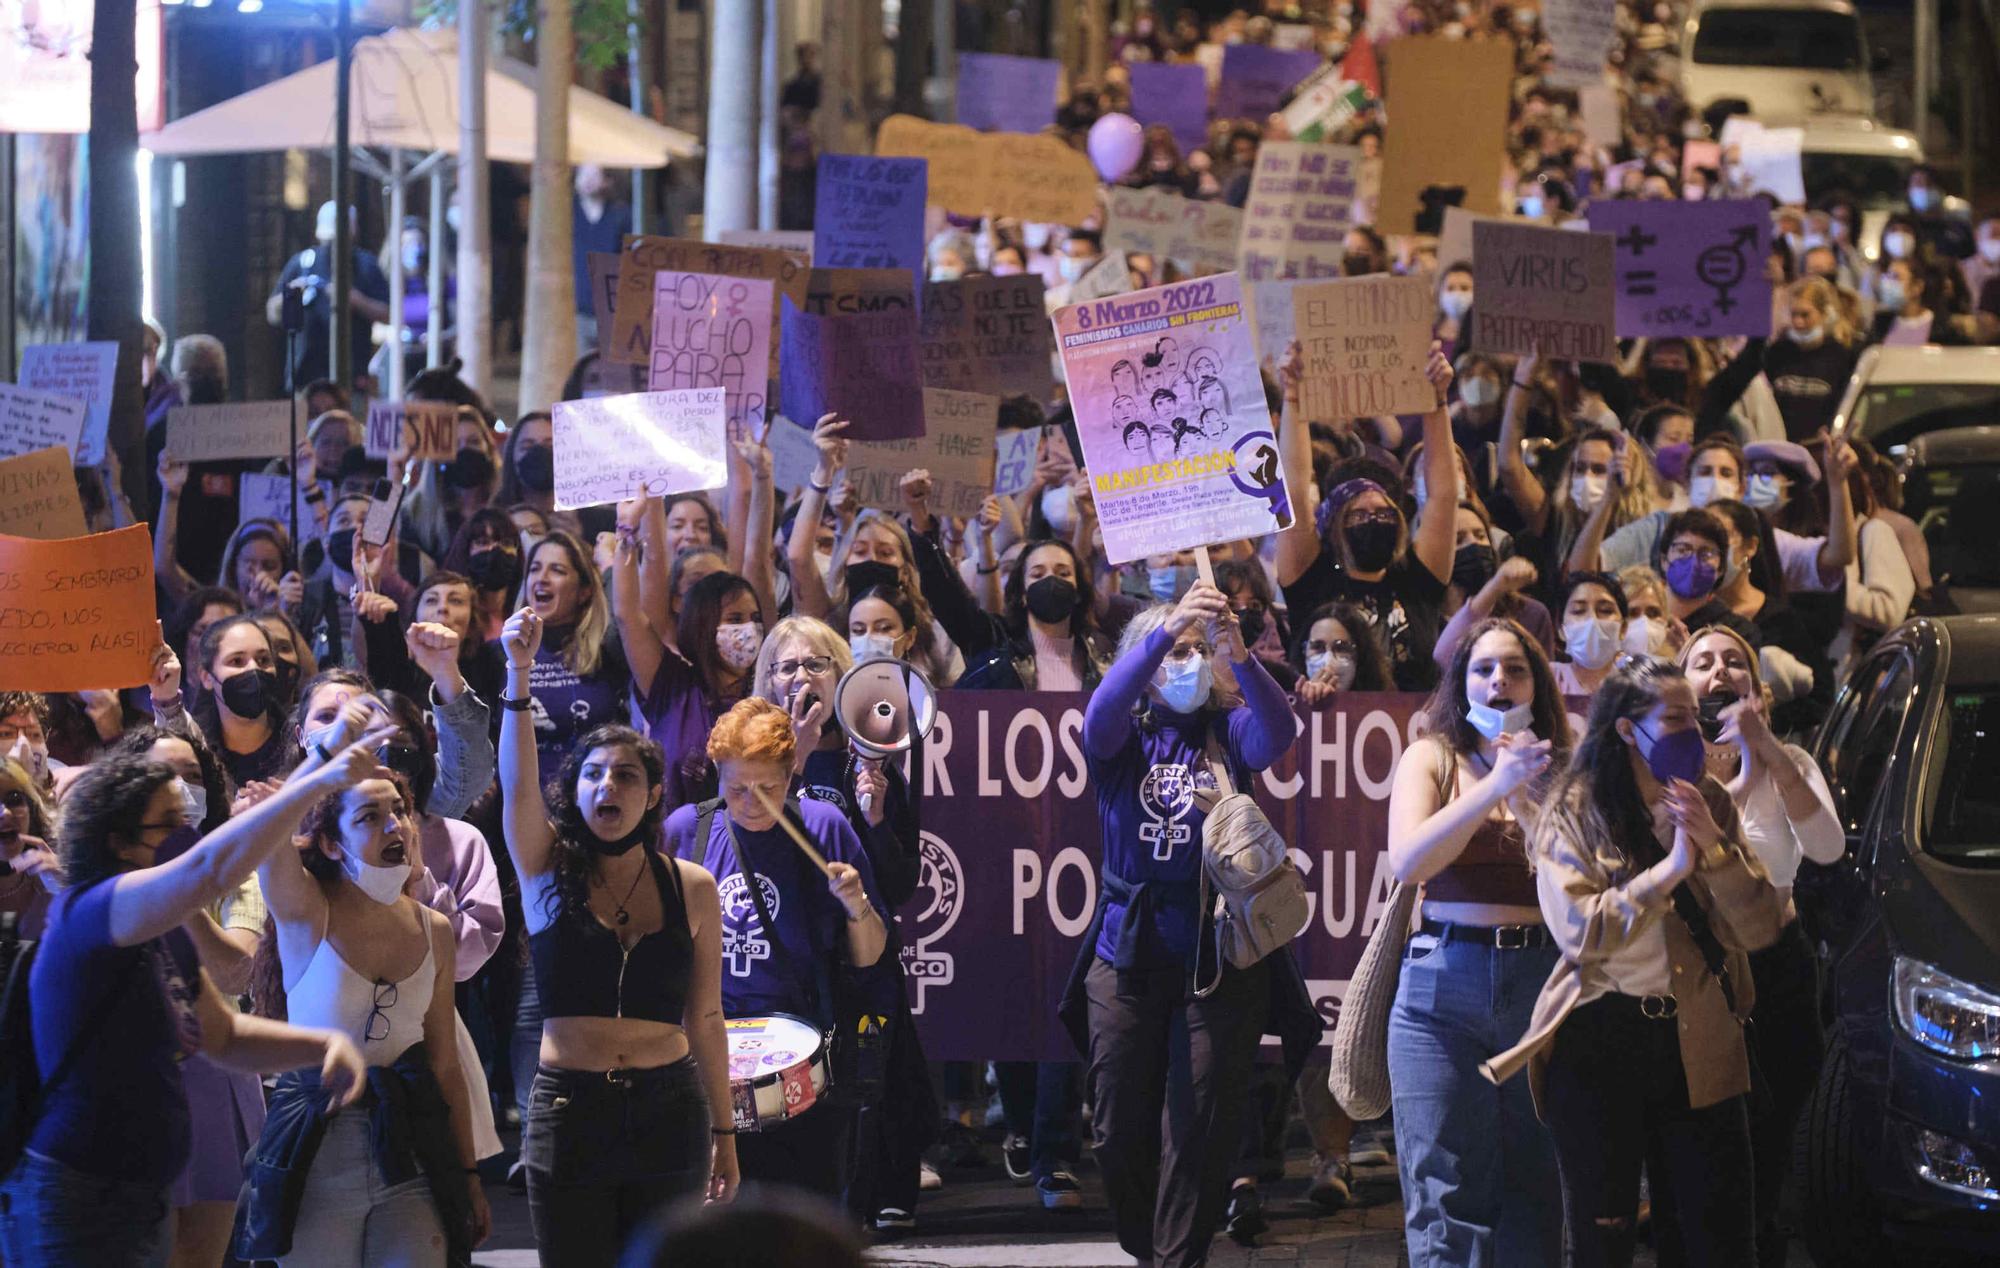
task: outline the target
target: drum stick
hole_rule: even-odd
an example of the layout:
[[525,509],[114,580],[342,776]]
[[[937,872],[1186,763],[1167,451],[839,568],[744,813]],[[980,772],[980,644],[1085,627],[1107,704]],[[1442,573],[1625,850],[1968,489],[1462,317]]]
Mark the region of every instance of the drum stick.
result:
[[777,823],[823,874],[830,875],[830,868],[825,858],[783,812],[782,807],[772,802],[760,787],[752,785],[751,790],[760,804],[777,819]]

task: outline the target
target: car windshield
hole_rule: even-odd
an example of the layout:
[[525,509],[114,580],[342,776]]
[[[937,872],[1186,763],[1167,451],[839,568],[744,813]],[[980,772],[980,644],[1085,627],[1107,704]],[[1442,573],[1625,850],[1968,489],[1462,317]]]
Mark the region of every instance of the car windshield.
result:
[[1864,388],[1857,401],[1852,422],[1855,434],[1869,441],[1876,449],[1894,456],[1916,436],[1939,430],[2000,423],[2000,383],[1919,383],[1874,385]]
[[1702,15],[1692,48],[1693,62],[1704,65],[1781,68],[1836,71],[1860,69],[1863,59],[1859,25],[1854,15],[1792,8],[1732,8],[1711,10]]
[[1954,587],[2000,588],[2000,463],[1911,468],[1904,474],[1903,511],[1917,523],[1929,547],[1933,574],[1942,582]]
[[1906,157],[1807,151],[1801,156],[1804,187],[1814,200],[1845,195],[1868,207],[1900,205],[1906,198],[1910,172],[1916,160]]
[[1948,697],[1938,735],[1937,770],[1942,771],[1923,840],[1926,852],[1956,863],[2000,864],[2000,781],[1992,777],[2000,767],[2000,686],[1955,689]]

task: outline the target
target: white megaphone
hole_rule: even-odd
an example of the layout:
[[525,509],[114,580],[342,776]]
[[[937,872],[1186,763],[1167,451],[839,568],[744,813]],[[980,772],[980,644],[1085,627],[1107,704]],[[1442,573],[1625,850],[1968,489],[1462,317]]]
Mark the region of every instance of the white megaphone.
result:
[[[835,688],[832,712],[856,749],[865,756],[883,761],[906,752],[919,740],[927,736],[935,722],[937,710],[935,689],[922,672],[899,660],[884,657],[861,662],[842,676]],[[870,798],[865,795],[859,801],[864,814],[870,810]]]

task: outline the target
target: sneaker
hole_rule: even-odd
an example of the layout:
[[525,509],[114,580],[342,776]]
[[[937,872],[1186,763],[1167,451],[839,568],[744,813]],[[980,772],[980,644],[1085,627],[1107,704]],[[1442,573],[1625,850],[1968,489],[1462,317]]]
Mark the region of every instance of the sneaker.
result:
[[1084,1205],[1080,1184],[1074,1175],[1067,1171],[1057,1170],[1038,1180],[1036,1186],[1044,1209],[1066,1211],[1078,1210]]
[[1357,1133],[1350,1147],[1348,1162],[1353,1166],[1371,1166],[1394,1165],[1397,1159],[1393,1151],[1393,1137],[1384,1132]]
[[1350,1162],[1315,1154],[1314,1165],[1307,1193],[1308,1200],[1325,1212],[1335,1212],[1346,1206],[1351,1198],[1352,1172]]
[[1032,1169],[1030,1142],[1026,1136],[1016,1133],[1009,1133],[1003,1142],[1003,1157],[1006,1170],[1010,1178],[1019,1181],[1031,1179]]
[[527,1180],[524,1160],[517,1158],[508,1169],[506,1176],[506,1185],[510,1193],[517,1195],[525,1194],[527,1189]]
[[1268,1225],[1262,1213],[1260,1193],[1254,1184],[1243,1184],[1232,1188],[1226,1214],[1226,1231],[1231,1240],[1242,1246],[1254,1247],[1259,1236],[1268,1230]]
[[935,1166],[928,1161],[921,1161],[920,1166],[920,1191],[934,1191],[943,1187],[943,1181],[941,1175]]
[[873,1226],[877,1233],[888,1235],[907,1233],[915,1230],[916,1220],[912,1212],[898,1208],[884,1208],[875,1215]]

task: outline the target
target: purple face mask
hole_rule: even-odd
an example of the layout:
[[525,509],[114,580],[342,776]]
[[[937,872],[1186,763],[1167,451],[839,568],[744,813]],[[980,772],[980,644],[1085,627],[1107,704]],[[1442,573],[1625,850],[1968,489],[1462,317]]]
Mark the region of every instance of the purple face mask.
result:
[[1671,561],[1667,564],[1665,579],[1672,592],[1682,599],[1693,600],[1707,597],[1714,589],[1719,575],[1716,567],[1695,556],[1689,556]]
[[1679,780],[1693,782],[1699,779],[1705,767],[1705,746],[1700,730],[1696,727],[1655,736],[1641,727],[1637,730],[1649,741],[1649,750],[1645,755],[1649,768],[1656,779],[1665,784]]

